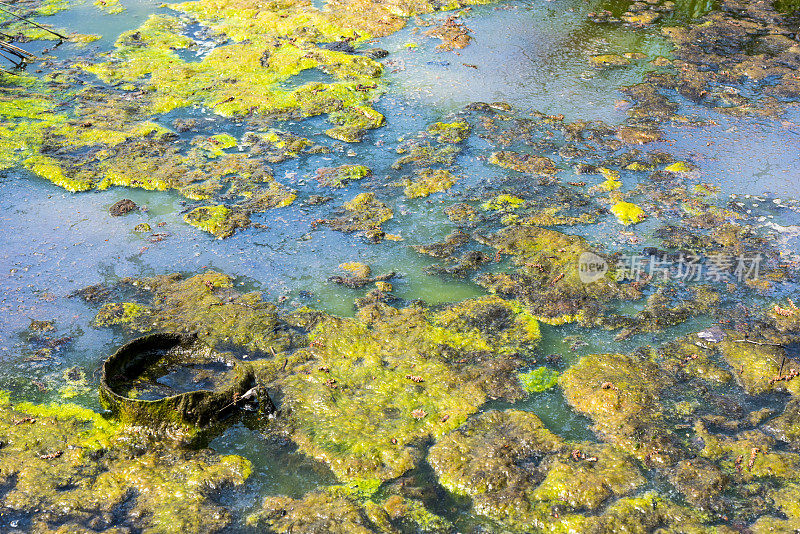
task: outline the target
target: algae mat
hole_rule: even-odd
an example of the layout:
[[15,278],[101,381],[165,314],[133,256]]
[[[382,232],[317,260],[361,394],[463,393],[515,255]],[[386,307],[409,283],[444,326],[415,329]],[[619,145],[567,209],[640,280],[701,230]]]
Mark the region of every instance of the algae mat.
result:
[[[384,533],[793,531],[800,528],[800,320],[798,274],[800,226],[798,5],[787,1],[501,2],[200,0],[163,5],[147,1],[45,2],[12,3],[8,9],[68,37],[66,41],[15,17],[0,18],[0,37],[37,55],[23,71],[5,63],[0,72],[0,182],[3,186],[0,351],[0,530],[14,532],[377,532]],[[156,410],[137,418],[115,416],[99,403],[103,361],[132,338],[189,335],[208,350],[187,369],[165,364],[126,384],[125,395],[146,408],[148,399],[202,391],[219,381],[222,369],[247,369],[247,381],[214,401],[230,416],[198,428]],[[276,403],[258,410],[255,392]]]

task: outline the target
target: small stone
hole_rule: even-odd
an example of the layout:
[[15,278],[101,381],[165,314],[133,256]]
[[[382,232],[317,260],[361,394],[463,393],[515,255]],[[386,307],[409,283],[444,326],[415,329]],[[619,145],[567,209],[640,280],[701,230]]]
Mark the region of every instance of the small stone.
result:
[[151,232],[152,230],[151,226],[147,223],[140,223],[134,227],[134,231],[137,232]]
[[130,212],[138,209],[138,207],[132,200],[128,199],[122,199],[112,205],[109,209],[110,215],[115,217],[124,215]]
[[388,56],[390,54],[387,50],[379,48],[371,48],[364,51],[363,53],[366,57],[377,60],[378,59],[382,59]]
[[697,333],[698,337],[706,341],[713,343],[719,343],[724,339],[725,335],[724,331],[718,327],[714,327]]

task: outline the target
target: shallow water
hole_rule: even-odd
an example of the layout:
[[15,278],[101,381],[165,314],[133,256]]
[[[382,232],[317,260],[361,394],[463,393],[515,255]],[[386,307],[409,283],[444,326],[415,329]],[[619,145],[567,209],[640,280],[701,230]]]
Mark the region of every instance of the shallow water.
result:
[[[386,116],[387,126],[367,133],[363,143],[339,147],[320,133],[326,127],[319,118],[281,123],[280,127],[335,148],[331,154],[306,156],[273,166],[277,181],[298,191],[296,204],[252,217],[264,227],[247,229],[221,241],[182,222],[188,203],[175,194],[116,188],[101,192],[71,194],[19,170],[0,175],[4,195],[0,201],[0,261],[5,267],[0,274],[0,387],[36,401],[59,399],[70,386],[70,399],[96,409],[97,368],[105,357],[130,335],[91,326],[96,308],[68,295],[88,285],[173,272],[193,273],[213,269],[236,276],[240,289],[263,291],[265,300],[283,299],[284,310],[306,305],[346,317],[354,313],[353,299],[364,294],[326,281],[342,262],[359,261],[370,265],[376,275],[396,271],[394,295],[406,301],[418,299],[437,305],[485,294],[473,281],[426,275],[422,269],[436,262],[408,248],[441,239],[453,229],[441,208],[457,199],[476,201],[484,194],[511,182],[506,171],[486,163],[487,144],[473,136],[456,162],[464,178],[451,192],[422,199],[407,199],[395,184],[411,171],[391,169],[399,144],[472,101],[505,101],[519,110],[565,115],[567,120],[586,119],[619,123],[626,117],[618,87],[640,81],[650,59],[669,54],[669,46],[656,34],[586,24],[586,13],[600,4],[566,0],[519,2],[471,8],[461,19],[472,30],[473,44],[458,53],[436,51],[437,40],[421,35],[429,23],[444,20],[444,15],[425,16],[394,35],[373,44],[391,51],[386,64],[387,93],[375,107]],[[771,194],[766,201],[745,201],[764,218],[759,222],[789,228],[800,225],[798,210],[775,207],[772,198],[800,198],[800,112],[792,107],[783,122],[772,119],[733,119],[685,103],[681,113],[715,121],[710,127],[668,129],[665,149],[698,165],[697,179],[721,186],[721,196]],[[284,494],[297,498],[313,488],[336,482],[329,468],[294,451],[293,446],[237,423],[211,442],[210,447],[224,454],[242,454],[254,464],[254,472],[244,488],[225,494],[222,502],[243,516],[257,506],[261,495]],[[699,318],[663,332],[615,342],[614,333],[589,331],[575,327],[542,327],[544,336],[535,355],[560,354],[563,369],[585,354],[628,351],[710,326],[708,320]],[[375,245],[312,224],[361,191],[373,191],[396,212],[383,229],[404,239]],[[53,25],[103,36],[79,53],[110,51],[117,34],[140,25],[150,13],[167,9],[154,2],[127,2],[124,14],[98,16],[90,4],[51,17]],[[537,413],[551,430],[570,440],[593,440],[588,420],[570,411],[558,389],[532,395],[513,407]],[[375,175],[341,190],[324,190],[311,178],[318,167],[368,161]],[[159,122],[189,117],[202,119],[202,133],[242,135],[244,127],[195,107],[166,114]],[[56,330],[48,338],[65,338],[46,359],[35,359],[36,342],[25,331],[31,320],[55,320]],[[598,72],[588,64],[591,54],[641,52],[647,57],[626,68]],[[621,247],[619,226],[611,215],[584,231],[589,240],[607,248]],[[118,218],[108,215],[109,205],[126,197],[149,209]],[[132,229],[147,221],[165,239],[155,243]],[[313,194],[329,194],[335,199],[323,208],[302,205]],[[299,74],[289,85],[326,80],[326,74],[316,71]],[[787,230],[784,245],[787,256],[798,254],[798,234]],[[653,220],[636,228],[643,238],[637,249],[652,242]],[[78,367],[86,377],[77,385],[65,380],[65,371]],[[62,60],[79,52],[67,44],[54,52]],[[634,188],[637,179],[625,176],[625,189]],[[563,337],[584,341],[572,348]],[[172,388],[188,379],[175,375]],[[486,408],[505,408],[508,404],[490,403]]]

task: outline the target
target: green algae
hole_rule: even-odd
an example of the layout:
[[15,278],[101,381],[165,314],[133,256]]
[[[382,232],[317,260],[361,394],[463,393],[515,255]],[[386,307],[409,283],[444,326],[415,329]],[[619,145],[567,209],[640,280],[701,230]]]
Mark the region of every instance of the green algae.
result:
[[221,486],[242,484],[251,472],[250,462],[239,456],[218,456],[210,452],[198,453],[164,447],[149,447],[146,437],[87,409],[71,404],[40,405],[28,403],[11,404],[6,396],[0,408],[0,432],[4,445],[0,454],[1,477],[6,490],[4,502],[5,509],[30,514],[34,531],[62,528],[73,533],[89,527],[93,530],[110,528],[115,525],[133,525],[153,533],[169,533],[179,529],[186,532],[216,532],[231,522],[229,514],[209,499],[210,493]]
[[610,211],[615,215],[620,223],[627,226],[638,223],[645,219],[646,217],[644,210],[635,204],[623,201],[618,201],[612,206]]
[[341,188],[353,181],[357,181],[372,175],[372,170],[368,167],[361,165],[343,165],[331,168],[325,167],[317,169],[315,178],[321,185],[326,187]]
[[517,302],[505,300],[496,296],[487,296],[461,302],[447,307],[433,316],[433,323],[448,329],[456,329],[463,332],[476,331],[485,341],[485,346],[501,353],[509,354],[532,349],[542,337],[538,322],[533,315],[521,307]]
[[444,211],[450,221],[457,223],[472,223],[478,220],[479,216],[477,210],[468,204],[463,203],[459,203],[448,206]]
[[624,57],[614,54],[605,54],[591,57],[590,60],[591,65],[598,69],[602,69],[620,67],[624,67],[630,65],[630,60]]
[[361,193],[344,204],[345,214],[322,222],[335,230],[347,233],[363,231],[380,231],[381,224],[393,218],[393,211],[384,203],[376,199],[375,193]]
[[339,478],[345,481],[367,477],[385,479],[393,478],[415,467],[421,459],[415,444],[429,437],[437,437],[456,427],[483,402],[485,396],[475,385],[464,383],[442,362],[430,357],[429,351],[441,351],[439,344],[461,348],[463,343],[474,344],[480,339],[460,338],[429,325],[419,317],[413,322],[422,328],[414,332],[419,342],[411,353],[407,337],[411,332],[406,323],[415,319],[412,310],[397,313],[374,331],[357,321],[329,319],[316,327],[311,336],[313,348],[307,352],[309,362],[303,365],[300,372],[286,378],[283,384],[284,404],[289,410],[293,437],[303,451],[328,463]]
[[190,212],[184,215],[184,220],[191,225],[208,232],[220,239],[231,236],[237,228],[245,227],[250,221],[243,218],[223,205],[207,206],[196,208]]
[[[129,321],[120,324],[133,331],[146,332],[153,330],[180,333],[196,333],[201,340],[211,346],[234,344],[251,350],[266,352],[272,350],[280,352],[303,341],[280,320],[275,305],[263,301],[259,293],[239,293],[233,289],[233,277],[212,271],[187,278],[177,275],[164,275],[146,279],[123,279],[122,285],[140,289],[151,297],[148,303],[149,312],[131,316]],[[101,310],[118,309],[116,304],[106,304]]]
[[428,460],[438,475],[440,483],[454,493],[471,497],[475,512],[488,517],[515,531],[532,528],[560,532],[588,526],[592,519],[575,513],[600,508],[611,498],[621,497],[633,492],[644,484],[645,480],[631,458],[618,449],[603,445],[572,444],[563,441],[546,429],[535,414],[513,410],[497,411],[491,410],[471,419],[464,425],[446,436],[431,448]]
[[524,205],[525,201],[522,199],[513,195],[507,194],[500,194],[495,197],[483,203],[481,207],[485,210],[506,211],[511,211]]
[[524,389],[529,393],[537,393],[545,391],[553,387],[558,384],[558,373],[546,367],[539,367],[528,372],[518,375]]
[[790,392],[795,395],[800,394],[800,382],[795,380],[781,381],[773,380],[792,373],[792,369],[800,371],[799,365],[795,361],[787,360],[786,352],[783,347],[761,342],[750,343],[746,338],[731,331],[727,331],[726,337],[719,345],[719,349],[723,357],[734,371],[735,378],[750,395],[758,395],[773,390]]
[[[139,304],[130,302],[125,302],[121,303],[110,303],[103,305],[94,318],[93,324],[100,327],[105,327],[117,325],[127,325],[133,323],[134,321],[143,322],[150,311],[148,308]],[[142,328],[145,328],[143,324]]]
[[438,258],[446,258],[452,256],[456,250],[470,241],[469,235],[459,230],[455,230],[445,237],[443,241],[422,245],[415,245],[411,247],[419,253]]
[[664,436],[665,430],[661,424],[661,409],[657,400],[661,393],[671,382],[670,378],[661,373],[657,366],[650,361],[620,354],[603,354],[583,357],[560,376],[559,381],[567,401],[573,409],[589,417],[594,422],[593,431],[638,457],[652,454],[669,456],[674,454],[674,448]]
[[414,306],[397,310],[382,304],[369,304],[359,310],[359,318],[350,320],[321,315],[316,318],[309,348],[294,355],[297,367],[277,382],[283,393],[290,433],[302,451],[326,462],[340,480],[391,479],[418,466],[422,458],[421,444],[440,437],[465,421],[489,397],[521,398],[518,387],[509,389],[508,383],[526,363],[515,354],[532,349],[540,336],[537,323],[529,314],[496,296],[468,301],[437,311]]
[[366,130],[378,128],[384,124],[385,120],[384,116],[368,106],[353,106],[343,111],[337,111],[329,114],[329,119],[337,125],[325,131],[326,135],[330,137],[344,142],[353,143],[361,141],[366,131]]
[[440,165],[446,167],[452,166],[455,162],[455,158],[461,151],[461,147],[455,144],[432,144],[426,141],[412,141],[407,145],[402,145],[398,147],[397,152],[404,155],[397,159],[392,165],[392,169],[400,169],[404,166],[409,164],[420,169],[426,169]]
[[529,154],[524,154],[508,151],[493,152],[489,158],[489,162],[502,167],[514,170],[518,172],[527,173],[543,176],[550,176],[556,174],[558,170],[552,160],[547,157]]
[[610,300],[637,298],[641,294],[634,286],[617,284],[611,277],[611,272],[586,284],[580,279],[579,264],[581,256],[585,253],[594,253],[582,238],[538,227],[508,226],[489,236],[481,237],[480,241],[497,249],[500,253],[512,255],[516,270],[510,273],[492,273],[479,276],[477,282],[492,292],[505,297],[511,297],[517,300],[540,320],[553,324],[559,324],[579,320],[589,323],[599,311],[603,303]]
[[[227,183],[231,185],[224,209],[232,211],[230,219],[210,221],[209,231],[228,236],[234,229],[247,226],[249,214],[288,205],[296,198],[294,192],[275,182],[259,153],[229,154],[224,151],[239,144],[232,136],[221,134],[197,140],[186,155],[175,145],[173,132],[151,121],[131,119],[150,101],[146,96],[133,104],[120,94],[107,95],[92,87],[74,92],[74,109],[68,113],[54,113],[51,99],[45,95],[9,101],[0,100],[1,129],[10,136],[0,143],[0,165],[4,169],[22,165],[32,173],[72,192],[76,192],[120,186],[159,191],[174,189],[195,200],[209,200],[222,194]],[[217,215],[222,215],[222,209],[217,205]]]
[[427,127],[427,132],[437,136],[438,143],[460,143],[467,139],[471,131],[469,123],[465,121],[454,121],[452,122],[437,122]]
[[87,191],[93,188],[95,184],[91,179],[83,178],[71,178],[66,175],[63,168],[56,159],[40,155],[29,157],[24,162],[24,166],[34,174],[51,182],[71,192]]
[[127,9],[119,0],[95,0],[94,5],[103,11],[109,14],[119,14],[123,12]]
[[[328,113],[331,120],[340,125],[328,131],[330,136],[341,140],[356,141],[365,129],[379,127],[384,118],[366,105],[376,92],[375,80],[381,76],[382,65],[368,58],[316,47],[315,40],[321,37],[307,36],[296,42],[279,40],[288,37],[291,29],[285,22],[262,33],[254,40],[235,38],[233,43],[218,46],[197,62],[185,62],[173,50],[194,46],[194,42],[180,33],[184,23],[177,18],[154,15],[139,29],[123,34],[108,62],[87,67],[105,82],[147,80],[153,93],[152,111],[161,113],[192,104],[204,105],[225,116],[240,116],[255,112],[283,116],[313,116]],[[316,68],[328,71],[338,80],[328,84],[308,84],[292,89],[285,89],[282,84],[302,71]],[[227,10],[215,5],[214,21],[206,20],[210,28],[220,36],[239,36],[247,22],[236,15],[224,23],[218,17]],[[191,2],[172,7],[197,15],[205,14],[205,2]],[[264,10],[261,18],[279,18],[279,12]],[[335,38],[348,33],[341,29]],[[236,72],[236,76],[226,77],[229,72]],[[324,30],[333,32],[330,26]]]
[[405,195],[409,198],[418,198],[427,197],[432,194],[445,191],[449,189],[458,181],[459,177],[455,176],[447,170],[442,169],[430,170],[430,169],[419,172],[413,181],[409,180],[404,190]]
[[410,531],[426,534],[442,534],[454,531],[453,526],[446,520],[427,511],[420,502],[395,495],[381,502],[363,498],[356,498],[340,486],[328,487],[325,491],[306,494],[302,499],[293,499],[286,497],[269,497],[264,500],[260,510],[248,517],[247,521],[250,526],[260,528],[269,528],[271,532],[282,533],[299,532],[318,532],[366,534],[376,533],[385,534],[394,534]]

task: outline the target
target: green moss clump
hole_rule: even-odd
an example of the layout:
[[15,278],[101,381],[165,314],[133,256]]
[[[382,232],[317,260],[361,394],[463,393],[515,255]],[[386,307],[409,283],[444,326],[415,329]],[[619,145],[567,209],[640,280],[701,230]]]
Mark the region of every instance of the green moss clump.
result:
[[585,284],[580,278],[579,266],[581,256],[586,253],[593,253],[582,238],[538,227],[513,225],[508,226],[489,236],[478,236],[479,241],[495,248],[501,253],[512,255],[516,270],[510,273],[495,273],[478,276],[477,282],[499,296],[514,298],[540,320],[552,324],[576,321],[590,322],[594,320],[605,302],[617,299],[639,298],[640,292],[632,286],[620,284],[613,280],[611,271],[599,279]]
[[454,164],[456,156],[461,152],[461,148],[454,144],[449,144],[433,145],[427,142],[412,141],[410,146],[402,146],[398,149],[398,153],[405,154],[396,160],[392,165],[392,169],[400,169],[407,164],[411,164],[415,167],[421,169],[427,169],[439,165],[448,167]]
[[142,331],[147,328],[146,323],[150,310],[146,307],[136,303],[126,302],[121,303],[113,303],[105,304],[98,312],[93,320],[93,324],[99,327],[106,327],[116,325],[122,325],[139,324]]
[[437,141],[441,143],[459,143],[464,141],[469,135],[471,131],[470,125],[465,121],[456,121],[448,123],[442,122],[437,122],[427,127],[427,132],[437,136]]
[[385,123],[385,119],[383,115],[368,106],[354,106],[344,111],[329,114],[329,119],[338,125],[324,132],[331,138],[350,143],[359,142],[362,138],[366,130],[380,127]]
[[477,221],[479,217],[478,211],[473,207],[464,203],[458,203],[447,207],[444,211],[450,221],[457,223],[471,223]]
[[315,315],[311,347],[296,354],[299,366],[275,384],[282,389],[291,434],[304,452],[328,463],[342,481],[354,481],[366,479],[387,480],[401,475],[419,465],[422,457],[421,445],[430,439],[437,439],[463,422],[488,398],[518,399],[524,396],[516,380],[517,371],[528,363],[518,355],[532,350],[540,336],[536,320],[516,305],[490,295],[433,311],[418,305],[397,310],[381,303],[369,303],[359,310],[358,319],[341,319],[320,314]]
[[455,230],[445,237],[443,241],[422,245],[414,245],[412,248],[421,254],[425,254],[437,258],[446,258],[451,257],[458,248],[468,243],[470,239],[467,234],[459,230]]
[[489,162],[499,166],[520,172],[534,174],[542,176],[551,176],[557,173],[558,170],[553,161],[547,157],[520,153],[509,151],[493,152],[490,157]]
[[0,479],[5,489],[4,508],[30,516],[32,530],[46,532],[62,527],[64,532],[79,532],[89,524],[94,531],[122,524],[135,524],[142,529],[155,534],[179,531],[194,533],[219,531],[231,521],[228,513],[209,499],[212,490],[227,484],[241,485],[251,472],[250,462],[239,456],[218,456],[208,451],[199,453],[162,446],[151,447],[144,436],[106,419],[96,413],[72,404],[46,405],[15,403],[12,407],[6,395],[0,404],[0,437],[4,445],[0,453]]
[[602,183],[598,184],[595,188],[605,191],[614,191],[622,187],[622,183],[620,173],[617,171],[603,167],[598,169],[605,179]]
[[315,531],[336,534],[372,534],[379,531],[372,522],[364,509],[355,502],[345,497],[338,497],[325,492],[307,494],[303,499],[296,500],[288,497],[267,497],[262,504],[262,509],[247,518],[247,522],[250,526],[262,529],[266,528],[277,534],[289,534],[295,532],[306,532]]
[[382,202],[376,199],[374,193],[361,193],[349,201],[344,204],[345,214],[335,218],[323,222],[335,230],[347,233],[361,231],[380,229],[381,224],[389,220],[393,217],[393,211]]
[[518,303],[505,300],[496,296],[486,296],[451,305],[433,316],[433,323],[449,329],[464,331],[476,330],[485,341],[486,346],[502,354],[512,354],[523,351],[530,351],[542,339],[538,322],[533,315],[521,307]]
[[192,144],[201,148],[207,152],[209,158],[214,158],[224,155],[226,150],[236,147],[238,144],[238,140],[234,137],[228,134],[218,134],[204,138],[197,138],[192,141]]
[[567,401],[574,410],[592,419],[594,431],[605,439],[614,443],[640,458],[647,456],[671,458],[675,453],[675,447],[661,418],[661,406],[658,399],[662,391],[672,383],[656,365],[649,361],[620,354],[600,354],[583,357],[560,376],[559,381]]
[[[134,331],[143,332],[154,330],[179,333],[196,333],[201,340],[213,348],[219,345],[235,345],[262,352],[274,351],[279,352],[303,343],[305,337],[293,332],[279,317],[275,306],[263,301],[259,293],[239,293],[233,289],[234,278],[214,271],[210,271],[188,278],[175,274],[143,279],[123,279],[122,286],[133,286],[152,296],[148,303],[149,313],[137,315],[122,325]],[[109,304],[103,308],[117,309],[119,305]]]
[[618,201],[611,207],[611,211],[617,218],[620,223],[627,226],[628,225],[639,223],[647,217],[643,209],[635,204],[623,201]]
[[745,337],[734,331],[725,331],[726,335],[724,340],[717,345],[726,362],[731,366],[735,378],[750,395],[759,395],[771,391],[788,391],[795,395],[800,395],[800,382],[795,379],[787,381],[773,381],[778,378],[783,364],[783,375],[788,374],[793,368],[799,371],[797,363],[786,359],[786,352],[783,347],[766,344],[757,344],[744,341]]
[[558,384],[558,372],[542,366],[525,373],[520,374],[519,378],[525,391],[529,393],[537,393],[545,391]]
[[432,325],[414,310],[394,311],[389,307],[370,327],[360,321],[326,318],[312,332],[312,348],[305,352],[308,362],[280,382],[294,439],[305,453],[327,462],[339,479],[346,481],[367,478],[389,480],[417,466],[422,456],[418,446],[427,439],[436,438],[461,424],[487,398],[478,386],[460,378],[438,355],[447,350],[462,351],[485,346],[479,336],[450,330]]
[[495,210],[500,211],[513,210],[524,205],[525,201],[522,199],[513,195],[507,194],[499,194],[490,200],[483,203],[482,206],[484,210]]
[[249,219],[244,214],[235,212],[223,205],[207,206],[197,208],[184,215],[184,220],[191,225],[208,232],[220,239],[231,236],[237,228],[245,227],[249,225]]
[[329,187],[340,188],[345,186],[350,182],[359,180],[372,175],[372,170],[368,167],[361,165],[343,165],[333,168],[323,168],[317,169],[315,178],[322,186]]
[[618,449],[605,445],[569,444],[548,431],[535,414],[514,410],[498,411],[491,410],[471,419],[461,427],[447,435],[431,448],[428,459],[438,476],[441,484],[454,493],[471,497],[475,512],[487,516],[513,530],[526,530],[534,526],[541,530],[565,532],[572,528],[587,529],[592,519],[577,514],[586,511],[597,511],[610,499],[631,494],[644,484],[645,480],[631,458]]
[[57,185],[71,192],[87,191],[93,188],[95,184],[91,179],[85,178],[71,178],[66,175],[64,170],[58,161],[46,156],[38,155],[28,158],[24,163],[25,167],[38,176],[48,180]]
[[533,226],[567,226],[587,224],[591,224],[597,222],[597,216],[592,213],[582,213],[576,216],[569,215],[561,213],[565,210],[566,206],[550,206],[534,211],[533,213],[522,216],[515,214],[517,213],[509,214],[502,219],[503,224],[509,225],[514,224]]
[[678,161],[671,164],[664,168],[665,171],[673,173],[687,173],[693,171],[695,167],[686,162],[682,161]]
[[368,498],[353,496],[344,486],[332,486],[323,491],[306,494],[302,499],[294,499],[283,497],[266,497],[260,510],[247,518],[248,525],[280,534],[296,532],[319,532],[349,534],[397,534],[401,532],[418,532],[422,534],[444,534],[453,531],[453,525],[446,520],[426,510],[420,502],[395,495],[388,498],[382,504]]
[[418,173],[415,180],[407,182],[404,192],[408,198],[417,198],[426,197],[432,194],[448,190],[456,183],[458,177],[453,175],[447,170],[440,169],[432,170],[428,169]]

